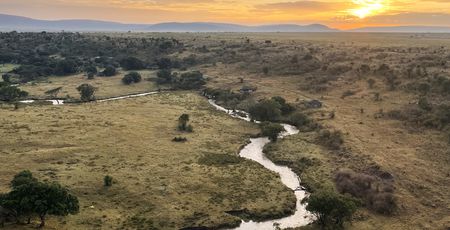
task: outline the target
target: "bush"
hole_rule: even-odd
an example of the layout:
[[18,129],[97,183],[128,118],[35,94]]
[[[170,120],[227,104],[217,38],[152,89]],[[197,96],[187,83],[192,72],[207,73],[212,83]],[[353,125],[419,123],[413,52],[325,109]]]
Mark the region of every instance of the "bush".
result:
[[137,72],[131,72],[127,74],[122,78],[122,82],[127,85],[129,85],[133,83],[139,83],[142,79],[141,75]]
[[260,124],[261,133],[262,135],[267,137],[272,141],[277,141],[279,134],[285,130],[283,126],[277,123],[265,122],[264,122]]
[[171,69],[172,67],[172,63],[171,59],[167,58],[162,58],[157,61],[157,65],[159,69]]
[[383,214],[392,214],[396,208],[396,204],[393,193],[394,191],[392,184],[387,182],[380,181],[376,177],[361,173],[356,173],[350,170],[342,170],[337,172],[335,176],[335,181],[338,191],[345,194],[346,193],[363,200],[367,208],[376,212]]
[[189,132],[193,132],[193,128],[192,125],[188,124],[190,118],[188,114],[183,114],[179,117],[178,122],[178,130],[180,131]]
[[102,75],[107,77],[114,76],[117,74],[116,68],[112,66],[107,66],[109,67],[106,67],[104,71],[103,70]]
[[108,175],[104,177],[104,186],[107,187],[111,187],[113,183],[113,178],[110,176]]
[[173,80],[173,76],[170,69],[162,69],[158,71],[157,76],[157,83],[160,84],[171,84]]
[[79,90],[80,95],[80,99],[85,102],[91,101],[95,100],[95,93],[97,89],[93,86],[89,84],[83,84],[77,87],[78,92]]
[[288,123],[297,127],[297,128],[305,131],[310,130],[316,128],[316,125],[313,120],[312,120],[306,115],[300,112],[293,113],[295,114],[290,115],[286,121]]
[[97,70],[96,66],[92,65],[85,67],[85,72],[89,74],[91,73],[93,74],[97,74],[98,71]]
[[280,104],[281,107],[280,108],[282,115],[287,115],[295,111],[295,107],[290,104],[286,103],[286,101],[283,97],[277,96],[276,97],[272,97],[272,101],[273,100]]
[[352,216],[356,211],[358,207],[358,201],[352,198],[345,196],[340,195],[332,191],[319,191],[314,193],[310,196],[306,198],[302,201],[303,203],[307,202],[306,210],[312,213],[316,218],[317,223],[323,228],[328,229],[343,229],[343,226],[346,221],[351,221]]
[[145,66],[144,62],[139,59],[135,57],[129,57],[122,59],[120,62],[121,67],[126,70],[140,70],[145,68]]
[[342,133],[339,131],[333,131],[325,130],[321,130],[319,133],[317,140],[318,143],[332,150],[339,150],[341,146],[344,142],[342,137]]
[[185,137],[176,137],[171,140],[174,142],[187,142],[187,138]]

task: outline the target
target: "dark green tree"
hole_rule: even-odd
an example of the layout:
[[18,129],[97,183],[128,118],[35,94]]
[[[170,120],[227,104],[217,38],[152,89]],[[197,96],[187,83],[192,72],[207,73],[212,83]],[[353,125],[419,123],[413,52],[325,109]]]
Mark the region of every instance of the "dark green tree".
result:
[[192,132],[193,130],[192,126],[188,124],[190,118],[188,114],[183,114],[179,117],[178,122],[178,130],[183,131]]
[[277,121],[281,115],[281,105],[277,102],[273,100],[263,100],[258,103],[254,105],[249,108],[249,112],[252,118],[256,120],[263,121]]
[[113,178],[110,176],[108,175],[104,177],[104,186],[107,187],[111,187],[113,183]]
[[12,102],[10,101],[15,101],[28,96],[28,92],[21,90],[18,87],[14,86],[10,86],[9,84],[0,82],[0,100],[5,101]]
[[128,70],[141,70],[145,68],[145,66],[144,62],[139,59],[135,57],[129,57],[125,58],[124,57],[121,61],[120,59],[120,65],[121,65],[123,69]]
[[141,75],[137,72],[131,72],[127,74],[122,78],[122,82],[127,85],[129,85],[133,83],[139,83],[142,79]]
[[332,191],[326,191],[319,191],[314,193],[310,196],[302,201],[303,203],[307,202],[306,209],[310,212],[317,218],[317,222],[322,228],[327,229],[343,229],[345,221],[351,221],[352,216],[356,211],[360,202],[350,197],[340,195]]
[[108,66],[108,68],[107,66],[103,72],[102,71],[103,76],[109,77],[111,76],[115,76],[117,73],[116,68],[112,66]]
[[79,90],[80,95],[80,99],[85,102],[90,101],[96,100],[95,99],[95,93],[97,89],[93,86],[85,83],[77,87],[78,92]]

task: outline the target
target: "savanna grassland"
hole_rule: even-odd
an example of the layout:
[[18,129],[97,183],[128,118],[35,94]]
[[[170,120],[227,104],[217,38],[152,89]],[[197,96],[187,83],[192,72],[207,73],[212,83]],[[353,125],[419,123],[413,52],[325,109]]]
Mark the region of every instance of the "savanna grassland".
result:
[[[248,209],[250,214],[265,217],[291,210],[296,201],[292,193],[280,183],[277,175],[252,162],[237,157],[238,150],[250,136],[256,134],[257,130],[252,124],[234,119],[211,108],[206,100],[199,96],[188,92],[180,92],[119,101],[55,107],[49,106],[27,106],[14,111],[11,107],[2,109],[1,168],[1,190],[6,193],[9,182],[16,172],[26,169],[33,171],[37,177],[51,181],[57,181],[68,187],[80,200],[80,214],[66,218],[49,220],[48,229],[175,229],[192,226],[230,226],[239,223],[240,219],[226,213],[227,211]],[[176,130],[178,115],[189,112],[195,131],[188,135]],[[103,177],[107,175],[113,176],[113,184],[110,188],[103,187]],[[179,135],[188,138],[187,143],[176,143],[171,140]],[[220,160],[223,156],[235,160],[224,163]],[[16,229],[15,225],[6,228]]]
[[[229,108],[249,111],[273,96],[282,96],[290,106],[285,115],[275,114],[267,120],[274,122],[287,122],[297,126],[302,132],[266,146],[265,151],[268,158],[280,164],[289,166],[301,177],[302,183],[312,194],[324,190],[350,195],[361,201],[361,206],[345,227],[349,229],[447,229],[450,225],[450,34],[260,33],[119,33],[115,34],[29,33],[1,34],[2,41],[0,61],[6,64],[10,82],[29,93],[28,98],[49,99],[48,90],[63,87],[58,97],[77,101],[79,97],[76,87],[84,82],[96,87],[96,97],[100,98],[152,91],[160,88],[178,90],[145,97],[104,103],[69,104],[59,107],[32,105],[15,107],[6,101],[1,108],[1,192],[8,192],[8,183],[19,170],[30,169],[40,178],[62,183],[78,196],[82,207],[78,215],[51,219],[50,228],[63,229],[91,228],[172,229],[203,226],[214,227],[238,223],[240,219],[225,212],[239,209],[254,218],[265,218],[289,213],[295,201],[292,192],[283,186],[276,176],[254,163],[236,157],[239,149],[248,138],[259,133],[256,125],[233,119],[212,109],[199,92],[212,92],[218,103]],[[177,132],[178,117],[184,113],[190,114],[194,133]],[[138,71],[143,78],[138,84],[124,85],[120,79],[132,71]],[[102,187],[104,175],[111,175],[115,182],[111,188]],[[187,137],[187,143],[176,143],[171,140],[177,136]],[[114,68],[118,72],[108,77],[106,68]],[[202,75],[200,80],[197,74],[183,75],[198,70]],[[303,228],[319,228],[314,225]]]

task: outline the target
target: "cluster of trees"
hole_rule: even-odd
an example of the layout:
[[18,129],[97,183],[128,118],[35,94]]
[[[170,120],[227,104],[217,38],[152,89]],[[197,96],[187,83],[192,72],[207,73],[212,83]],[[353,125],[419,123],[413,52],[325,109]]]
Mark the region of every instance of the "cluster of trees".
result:
[[261,134],[264,136],[269,138],[270,140],[274,142],[278,140],[279,134],[285,130],[283,126],[277,123],[267,122],[263,122],[260,124]]
[[185,72],[180,75],[173,73],[168,69],[161,69],[157,74],[157,83],[162,85],[167,84],[171,85],[174,89],[189,90],[199,89],[200,88],[206,84],[206,80],[201,72],[197,71]]
[[30,171],[22,171],[14,177],[14,178],[11,182],[11,190],[9,193],[0,195],[0,206],[10,210],[15,214],[18,222],[22,218],[26,218],[28,223],[30,223],[33,216],[38,216],[41,222],[40,227],[45,226],[45,222],[47,215],[66,216],[70,214],[75,214],[79,212],[79,203],[77,197],[71,194],[68,190],[57,183],[47,183],[38,181],[32,174]]
[[252,118],[252,119],[262,121],[279,121],[282,116],[286,116],[290,114],[295,111],[295,107],[293,105],[286,103],[286,100],[281,97],[277,96],[270,99],[265,99],[260,101],[249,108],[249,112]]

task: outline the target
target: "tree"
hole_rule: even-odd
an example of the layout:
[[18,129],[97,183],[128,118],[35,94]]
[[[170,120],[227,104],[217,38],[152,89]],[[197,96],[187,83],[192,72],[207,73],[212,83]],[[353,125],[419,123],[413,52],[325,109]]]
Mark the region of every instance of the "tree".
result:
[[373,88],[376,82],[374,79],[371,78],[367,80],[368,85],[370,89],[374,89]]
[[0,100],[5,101],[12,102],[10,101],[15,101],[17,100],[28,96],[28,92],[21,90],[17,87],[15,86],[11,86],[6,83],[1,83],[0,81]]
[[59,93],[62,89],[64,87],[57,87],[57,88],[46,91],[45,94],[50,96],[52,98],[56,98]]
[[322,227],[328,229],[343,229],[343,225],[345,221],[350,221],[352,216],[356,211],[359,204],[357,200],[346,196],[340,195],[332,191],[319,191],[314,193],[310,196],[302,201],[302,203],[307,203],[306,209],[314,215],[317,219],[318,224]]
[[206,84],[206,81],[201,72],[197,71],[192,71],[194,72],[189,72],[181,74],[181,76],[175,79],[174,83],[174,87],[178,89],[187,90],[197,89]]
[[260,126],[261,132],[263,136],[267,136],[270,140],[274,142],[277,141],[279,134],[285,130],[283,126],[277,123],[265,122],[264,122],[260,124]]
[[3,81],[7,83],[11,83],[11,76],[8,74],[3,74],[2,77]]
[[172,68],[172,63],[171,59],[167,58],[162,58],[158,60],[157,63],[156,63],[159,69],[168,69]]
[[129,73],[122,78],[122,82],[127,85],[129,85],[133,83],[139,83],[142,79],[141,75],[137,72],[131,72]]
[[263,67],[263,71],[264,75],[268,75],[269,73],[269,68],[267,67]]
[[183,114],[179,117],[178,122],[178,128],[180,131],[184,131],[191,132],[193,131],[193,129],[191,125],[188,125],[190,118],[188,114]]
[[15,176],[11,184],[12,190],[2,198],[2,205],[4,205],[8,208],[16,211],[17,214],[21,216],[27,215],[28,217],[32,214],[37,214],[41,221],[40,227],[45,227],[45,220],[47,215],[65,216],[78,213],[79,209],[79,203],[77,197],[70,194],[68,190],[57,183],[46,183],[40,182],[35,178],[32,175],[30,171],[23,171]]
[[135,57],[126,57],[128,58],[124,58],[120,61],[120,65],[126,70],[140,70],[145,68],[145,66],[144,62],[139,59]]
[[80,99],[85,102],[90,101],[96,100],[95,99],[95,93],[97,90],[98,89],[93,86],[85,83],[77,87],[77,89],[79,92],[81,97]]
[[85,72],[89,75],[90,73],[94,74],[98,74],[96,73],[98,72],[96,66],[92,65],[89,66],[88,65],[85,69]]

